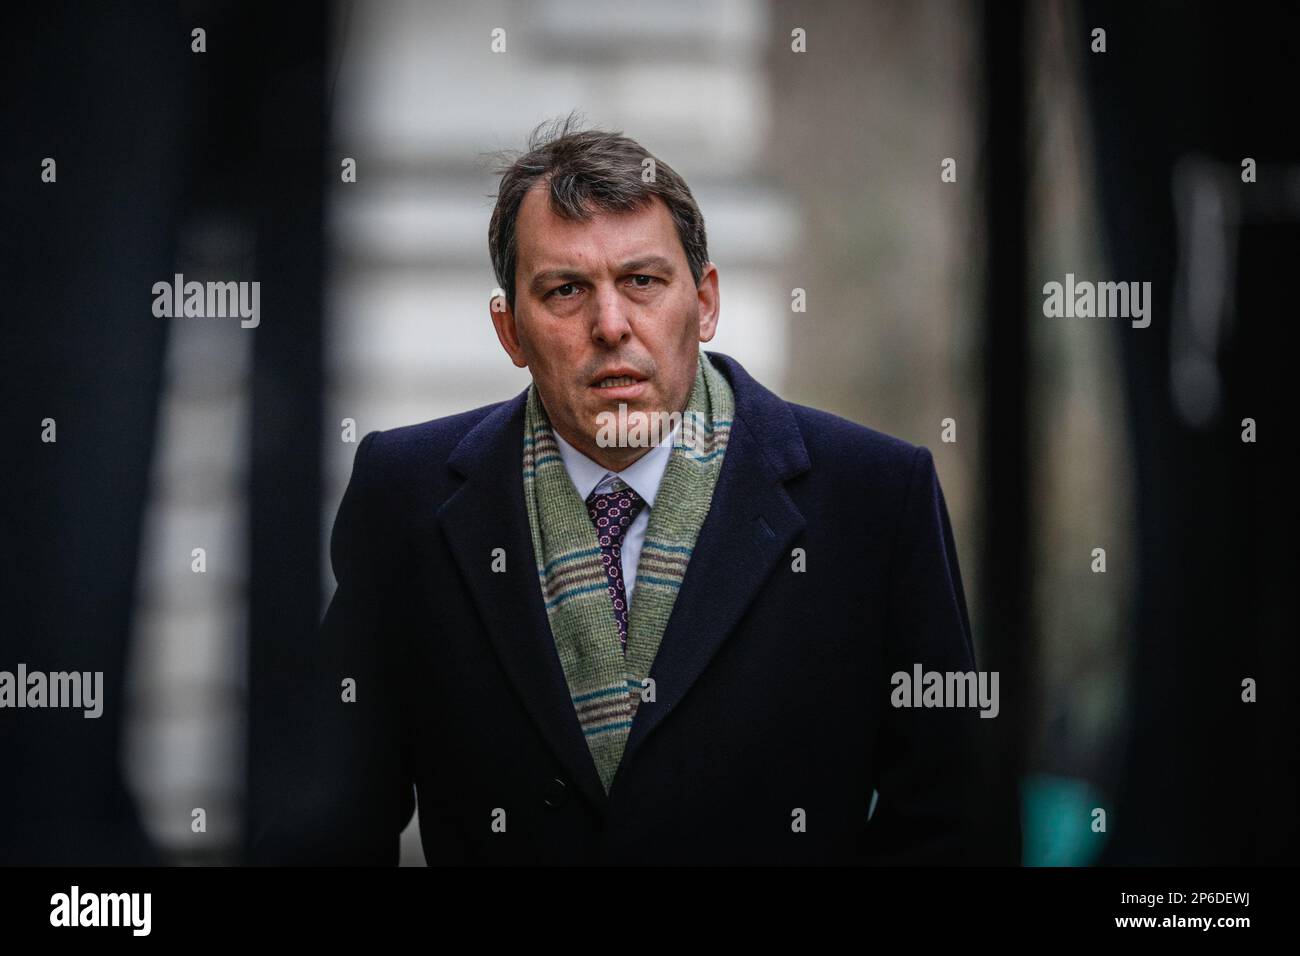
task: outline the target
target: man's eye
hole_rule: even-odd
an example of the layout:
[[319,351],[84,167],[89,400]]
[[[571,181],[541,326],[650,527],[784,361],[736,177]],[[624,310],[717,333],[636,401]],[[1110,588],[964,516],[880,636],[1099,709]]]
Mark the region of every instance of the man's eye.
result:
[[641,280],[648,280],[644,284],[637,282],[638,288],[647,288],[655,281],[655,277],[644,275],[637,275],[632,277],[634,281]]
[[547,297],[557,295],[561,298],[572,297],[568,294],[562,290],[575,290],[577,286],[573,283],[566,283],[549,292]]

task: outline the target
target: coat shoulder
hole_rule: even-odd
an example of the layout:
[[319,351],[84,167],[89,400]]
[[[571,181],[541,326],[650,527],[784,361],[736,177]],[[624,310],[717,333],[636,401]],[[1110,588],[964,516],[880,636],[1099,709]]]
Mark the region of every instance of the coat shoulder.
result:
[[365,436],[370,446],[365,452],[369,481],[375,487],[395,491],[428,482],[430,477],[443,474],[449,456],[465,436],[484,419],[511,401],[507,400],[482,406],[467,411],[422,422],[373,432]]
[[915,466],[932,456],[928,448],[853,421],[825,410],[787,402],[798,425],[813,467],[848,473],[858,477],[873,475],[891,476],[906,482]]

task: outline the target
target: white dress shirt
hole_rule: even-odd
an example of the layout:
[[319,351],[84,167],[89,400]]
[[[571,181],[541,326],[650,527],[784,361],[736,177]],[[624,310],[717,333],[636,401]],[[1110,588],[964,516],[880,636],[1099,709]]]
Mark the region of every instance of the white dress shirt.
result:
[[610,491],[617,478],[634,490],[646,503],[624,534],[621,546],[621,559],[627,606],[630,613],[639,559],[650,515],[680,427],[677,423],[671,432],[659,445],[651,447],[645,454],[620,472],[613,472],[594,461],[565,440],[557,430],[553,431],[566,470],[579,496],[584,502],[596,489],[603,493]]

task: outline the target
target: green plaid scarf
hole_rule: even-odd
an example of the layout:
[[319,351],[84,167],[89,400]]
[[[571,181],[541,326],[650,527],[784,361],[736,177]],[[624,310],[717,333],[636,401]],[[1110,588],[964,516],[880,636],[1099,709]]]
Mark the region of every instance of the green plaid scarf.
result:
[[618,767],[653,662],[679,590],[700,529],[708,512],[728,441],[735,403],[729,383],[700,351],[696,379],[650,516],[636,575],[635,596],[630,611],[626,657],[622,651],[595,527],[565,468],[546,413],[534,385],[529,388],[525,417],[523,460],[524,493],[539,576],[551,630],[577,715],[606,793]]

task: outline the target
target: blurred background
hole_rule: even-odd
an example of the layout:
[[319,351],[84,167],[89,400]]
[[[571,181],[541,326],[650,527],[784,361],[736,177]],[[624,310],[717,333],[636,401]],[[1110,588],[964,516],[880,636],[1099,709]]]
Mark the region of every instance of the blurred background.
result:
[[[520,148],[535,125],[579,110],[590,126],[621,130],[685,176],[703,210],[723,298],[720,332],[705,348],[731,354],[772,391],[931,448],[948,499],[982,668],[1001,672],[1002,712],[989,732],[989,855],[1028,865],[1297,862],[1296,628],[1283,617],[1295,572],[1296,505],[1281,483],[1288,417],[1281,387],[1300,233],[1300,144],[1294,119],[1300,19],[1292,5],[1085,2],[760,2],[756,0],[381,2],[296,6],[210,2],[26,5],[1,41],[17,76],[3,87],[3,221],[7,445],[0,669],[105,671],[107,706],[99,721],[60,711],[0,711],[7,778],[0,790],[0,863],[241,863],[249,814],[274,797],[278,710],[333,589],[327,539],[360,437],[509,398],[529,384],[499,348],[488,315],[494,152]],[[154,317],[150,286],[177,273],[189,280],[261,281],[261,320]],[[1152,283],[1152,322],[1044,316],[1043,285],[1066,277]],[[414,821],[403,839],[403,863],[423,863]],[[1243,679],[1259,680],[1258,702],[1241,701]],[[57,421],[57,443],[39,441],[45,418]]]

